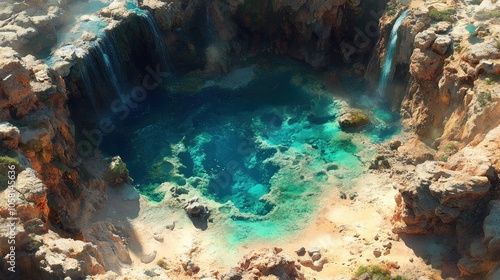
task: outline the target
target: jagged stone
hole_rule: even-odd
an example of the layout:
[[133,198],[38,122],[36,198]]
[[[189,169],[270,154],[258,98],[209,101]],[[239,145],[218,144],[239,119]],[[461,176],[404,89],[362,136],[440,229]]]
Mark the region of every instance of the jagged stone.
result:
[[450,46],[452,42],[452,40],[450,36],[445,35],[441,35],[437,37],[432,45],[432,47],[438,54],[443,55],[446,53]]
[[486,176],[472,175],[465,172],[449,169],[437,162],[428,161],[417,166],[413,180],[399,190],[401,194],[397,199],[398,209],[395,216],[396,225],[394,231],[398,233],[402,232],[411,233],[443,233],[450,232],[453,226],[452,222],[456,221],[464,210],[471,210],[478,206],[477,202],[484,198],[490,190],[491,184]]
[[414,43],[415,47],[420,49],[423,50],[430,48],[434,42],[436,40],[437,36],[434,31],[430,30],[424,30],[416,35]]
[[103,266],[103,260],[102,256],[95,245],[77,240],[62,238],[48,241],[39,248],[35,255],[36,262],[40,264],[40,269],[52,279],[64,279],[64,277],[70,277],[73,279],[77,279],[84,278],[88,275],[102,274],[106,272]]
[[274,276],[280,279],[293,279],[300,280],[305,279],[304,275],[297,269],[297,265],[294,260],[283,252],[281,248],[273,248],[271,249],[264,249],[257,251],[252,251],[244,256],[237,267],[232,269],[240,275],[241,275],[244,280],[247,277],[259,277]]

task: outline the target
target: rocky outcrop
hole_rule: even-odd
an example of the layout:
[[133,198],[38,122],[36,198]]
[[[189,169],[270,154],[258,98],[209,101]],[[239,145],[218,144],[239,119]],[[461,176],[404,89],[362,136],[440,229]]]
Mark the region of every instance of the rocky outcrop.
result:
[[[440,150],[444,149],[450,140],[460,141],[460,148],[472,141],[477,137],[484,137],[486,132],[496,127],[499,123],[498,119],[500,111],[498,99],[500,94],[493,84],[489,75],[496,75],[500,73],[498,60],[500,56],[500,50],[495,45],[495,37],[500,31],[496,29],[492,29],[485,33],[479,41],[470,37],[478,37],[476,33],[472,34],[466,31],[465,23],[460,21],[454,24],[440,22],[433,24],[422,19],[429,17],[427,7],[420,7],[420,14],[414,13],[413,17],[418,21],[422,22],[419,33],[415,35],[414,48],[409,64],[411,77],[401,109],[405,124],[413,129],[422,140]],[[490,18],[476,24],[483,25],[494,19]],[[457,13],[465,11],[464,7],[458,6]]]
[[108,221],[100,221],[92,224],[89,230],[85,234],[87,240],[96,246],[99,253],[104,256],[102,264],[105,270],[119,271],[121,266],[124,264],[131,264],[131,260],[125,241],[124,232]]
[[36,262],[40,264],[40,268],[42,272],[39,279],[63,279],[67,277],[74,279],[78,279],[83,278],[88,275],[103,274],[105,271],[103,265],[103,259],[101,253],[98,251],[96,246],[90,243],[77,240],[60,238],[47,242],[39,247],[36,253]]
[[74,1],[58,1],[54,0],[44,1],[26,1],[22,2],[7,0],[0,3],[0,33],[2,33],[0,40],[0,47],[11,47],[23,53],[23,55],[43,52],[53,46],[57,41],[57,36],[56,31],[65,23],[71,20],[72,16],[71,12],[67,5]]
[[399,233],[426,234],[448,234],[454,236],[459,241],[457,247],[462,257],[457,264],[461,274],[467,276],[483,277],[488,271],[493,276],[495,272],[493,267],[498,264],[498,243],[499,233],[497,225],[499,205],[498,200],[499,167],[500,126],[488,133],[481,142],[471,144],[449,157],[446,162],[427,161],[417,166],[415,173],[407,178],[411,178],[400,188],[400,195],[396,196],[397,207],[393,219],[394,231]]
[[[482,164],[486,170],[480,169],[475,172],[468,174],[462,170],[455,170],[456,166],[446,166],[438,162],[428,161],[417,166],[414,177],[411,182],[400,190],[401,196],[396,199],[399,208],[394,220],[396,224],[403,222],[402,226],[396,225],[395,232],[398,233],[426,234],[431,233],[444,234],[453,232],[456,222],[459,222],[459,218],[466,213],[474,213],[477,209],[481,207],[481,201],[487,198],[491,185],[487,175],[492,175],[492,170],[488,164]],[[478,165],[482,162],[476,162]]]
[[253,251],[245,255],[237,267],[234,268],[229,272],[222,276],[222,279],[226,280],[241,279],[258,279],[264,277],[274,276],[280,279],[305,279],[303,274],[298,270],[298,266],[292,258],[284,253],[281,248],[273,248],[271,249],[264,249],[257,251]]

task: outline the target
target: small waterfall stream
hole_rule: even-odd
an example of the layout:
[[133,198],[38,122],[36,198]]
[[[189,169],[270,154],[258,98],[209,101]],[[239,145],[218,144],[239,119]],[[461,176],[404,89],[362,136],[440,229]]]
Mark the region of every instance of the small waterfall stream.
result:
[[409,10],[406,10],[398,17],[391,31],[389,45],[386,53],[381,75],[378,88],[377,93],[379,97],[384,97],[389,78],[390,73],[392,68],[392,64],[394,53],[398,38],[398,30],[402,23],[406,18],[409,14]]

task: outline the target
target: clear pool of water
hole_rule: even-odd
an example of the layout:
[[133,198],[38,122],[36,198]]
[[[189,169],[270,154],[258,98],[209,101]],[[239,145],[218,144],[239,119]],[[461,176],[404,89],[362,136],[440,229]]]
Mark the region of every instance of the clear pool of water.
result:
[[[353,101],[371,117],[371,124],[359,132],[343,132],[337,122],[340,106],[339,100],[334,93],[321,83],[320,75],[290,62],[282,62],[282,67],[257,65],[250,66],[248,75],[241,75],[241,69],[226,76],[210,80],[193,82],[192,78],[181,77],[163,89],[150,94],[131,117],[120,123],[114,133],[106,137],[101,148],[107,155],[119,155],[125,160],[138,190],[152,201],[160,202],[165,195],[157,188],[162,182],[170,182],[187,189],[196,188],[208,198],[220,203],[220,211],[228,214],[233,219],[227,233],[231,242],[239,242],[252,238],[272,238],[299,228],[296,222],[309,216],[318,208],[318,198],[326,188],[339,187],[348,188],[353,180],[367,170],[367,148],[388,138],[399,132],[398,118],[379,104],[372,103],[373,98],[358,90],[352,92],[351,96],[365,97]],[[240,79],[245,81],[236,80],[227,87],[228,79]]]

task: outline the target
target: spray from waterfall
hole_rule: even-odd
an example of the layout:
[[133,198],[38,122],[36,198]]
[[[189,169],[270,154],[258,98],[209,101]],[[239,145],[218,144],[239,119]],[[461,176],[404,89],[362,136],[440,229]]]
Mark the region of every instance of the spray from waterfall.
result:
[[390,74],[392,67],[392,63],[395,49],[398,38],[398,30],[404,20],[405,20],[409,13],[409,10],[406,10],[398,17],[391,31],[389,45],[386,53],[381,75],[377,92],[378,95],[381,99],[385,94]]

